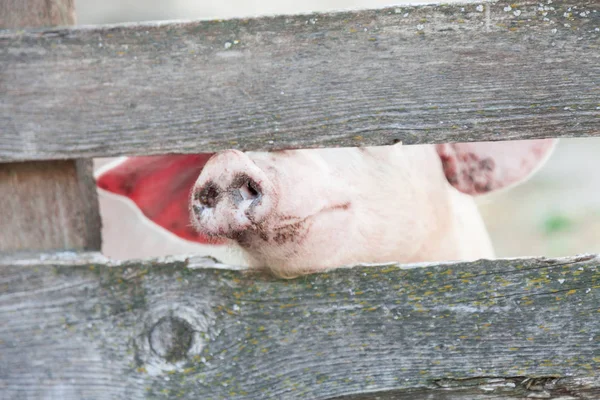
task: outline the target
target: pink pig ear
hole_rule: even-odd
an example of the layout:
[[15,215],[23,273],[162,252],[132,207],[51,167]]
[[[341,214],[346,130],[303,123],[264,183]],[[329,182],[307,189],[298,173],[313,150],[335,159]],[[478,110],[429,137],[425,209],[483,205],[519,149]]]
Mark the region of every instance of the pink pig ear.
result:
[[483,142],[440,144],[435,146],[441,159],[444,171],[449,182],[457,189],[467,194],[474,195],[483,194],[517,184],[525,180],[544,164],[550,155],[557,141],[556,139],[544,139],[540,140],[507,141],[499,142]]
[[213,153],[207,154],[152,156],[134,157],[128,158],[100,173],[95,179],[98,187],[109,192],[129,198],[141,211],[148,219],[165,229],[184,239],[205,244],[218,244],[223,243],[204,236],[195,231],[190,225],[189,201],[192,188],[204,166]]

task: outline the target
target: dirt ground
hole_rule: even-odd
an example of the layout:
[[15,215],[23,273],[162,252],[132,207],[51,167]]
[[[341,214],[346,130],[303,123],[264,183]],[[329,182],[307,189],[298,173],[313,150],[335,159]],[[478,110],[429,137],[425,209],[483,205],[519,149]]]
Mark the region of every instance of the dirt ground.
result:
[[[588,139],[563,139],[546,165],[529,181],[515,189],[481,198],[478,202],[499,257],[528,256],[532,255],[563,256],[581,253],[600,252],[600,138]],[[293,1],[255,0],[225,0],[221,1],[163,0],[76,0],[78,24],[98,24],[150,20],[226,18],[270,14],[280,14],[341,9],[382,7],[391,4],[418,4],[418,1],[397,0],[393,2],[380,0],[305,0],[301,2]]]

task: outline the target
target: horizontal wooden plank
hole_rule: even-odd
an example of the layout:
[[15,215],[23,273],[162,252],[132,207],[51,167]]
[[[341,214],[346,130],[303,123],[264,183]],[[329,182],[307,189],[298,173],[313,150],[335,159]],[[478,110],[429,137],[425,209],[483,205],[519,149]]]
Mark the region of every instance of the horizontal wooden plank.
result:
[[366,399],[369,393],[383,399],[433,398],[438,399],[514,399],[529,398],[594,399],[600,397],[600,256],[584,256],[562,259],[518,259],[430,265],[424,267],[389,265],[346,268],[286,281],[230,269],[209,259],[189,258],[121,262],[109,261],[96,254],[65,253],[27,258],[5,257],[0,260],[0,320],[9,322],[0,325],[0,386],[6,399],[119,399],[170,398],[235,399]]
[[600,7],[597,0],[556,0],[551,3],[530,0],[514,3],[443,5],[389,8],[377,10],[213,21],[181,22],[27,31],[0,32],[0,78],[3,88],[0,94],[0,160],[24,160],[147,154],[211,152],[226,148],[266,150],[303,147],[382,145],[397,142],[416,143],[594,136],[600,135],[598,100],[600,96]]

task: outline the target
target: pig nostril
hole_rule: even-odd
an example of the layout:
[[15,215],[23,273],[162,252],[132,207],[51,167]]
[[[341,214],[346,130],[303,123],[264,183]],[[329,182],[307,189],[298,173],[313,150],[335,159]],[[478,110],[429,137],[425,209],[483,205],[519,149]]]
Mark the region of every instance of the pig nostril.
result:
[[196,194],[196,198],[203,206],[211,208],[215,206],[218,200],[219,192],[215,185],[211,183],[208,183]]
[[259,196],[260,194],[257,186],[255,182],[251,180],[249,180],[247,184],[248,190],[250,192],[251,196],[255,198]]
[[260,192],[257,183],[250,179],[244,183],[240,188],[239,190],[243,200],[253,200],[259,197],[260,197],[261,193]]

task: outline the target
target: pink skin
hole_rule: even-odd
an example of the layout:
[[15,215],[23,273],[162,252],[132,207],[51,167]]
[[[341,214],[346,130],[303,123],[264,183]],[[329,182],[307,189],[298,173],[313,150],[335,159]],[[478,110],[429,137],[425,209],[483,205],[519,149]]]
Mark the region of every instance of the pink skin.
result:
[[486,142],[443,144],[436,145],[437,152],[442,160],[444,171],[449,182],[459,190],[465,193],[474,195],[486,193],[510,187],[521,182],[542,166],[553,150],[556,140],[550,139],[513,142]]
[[297,150],[268,153],[228,150],[216,154],[207,162],[192,191],[191,206],[192,222],[201,234],[229,239],[243,250],[250,265],[256,267],[266,267],[279,276],[291,277],[324,269],[357,263],[412,262],[493,258],[494,254],[484,225],[470,194],[481,194],[513,185],[526,179],[546,160],[554,146],[555,140],[408,146],[400,145],[366,148]]

